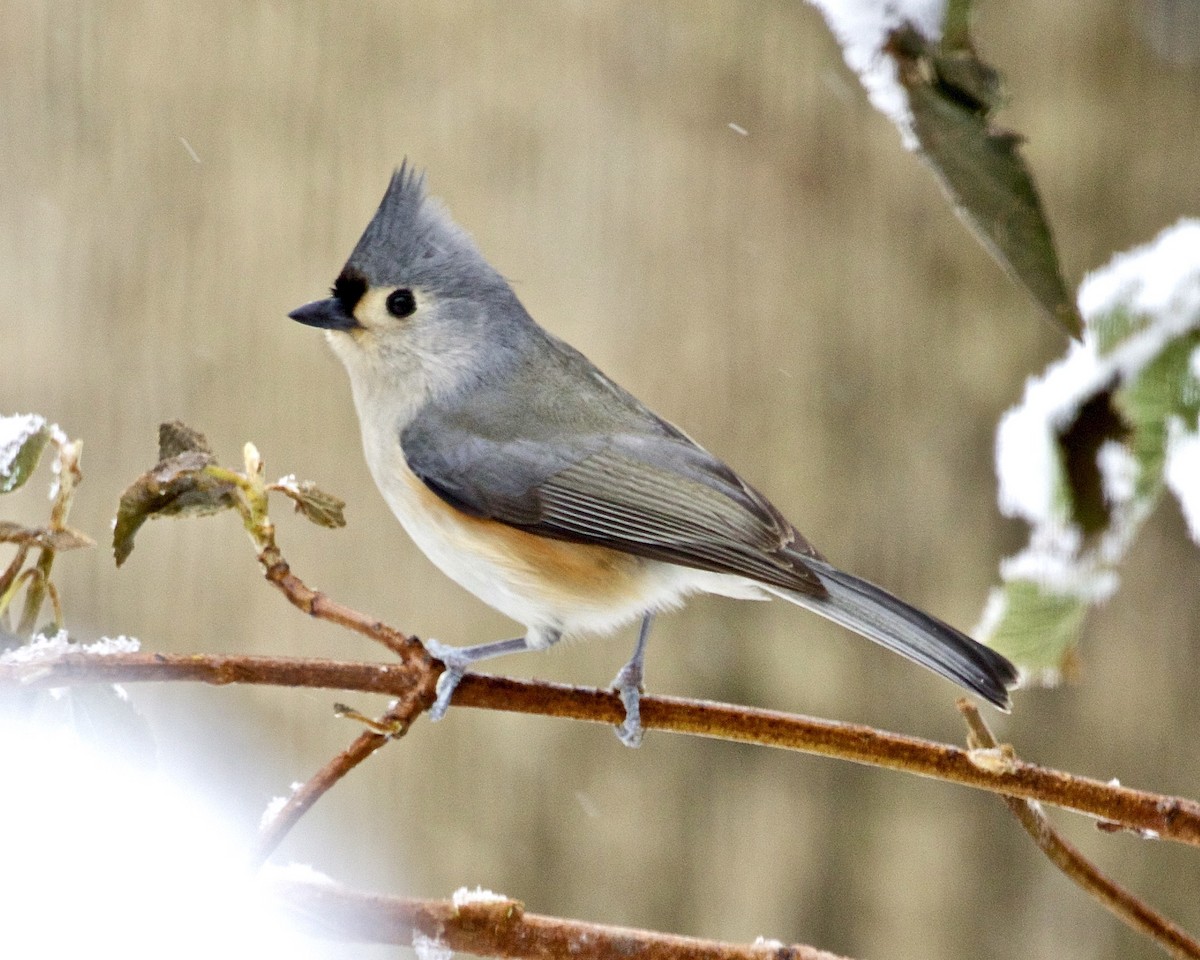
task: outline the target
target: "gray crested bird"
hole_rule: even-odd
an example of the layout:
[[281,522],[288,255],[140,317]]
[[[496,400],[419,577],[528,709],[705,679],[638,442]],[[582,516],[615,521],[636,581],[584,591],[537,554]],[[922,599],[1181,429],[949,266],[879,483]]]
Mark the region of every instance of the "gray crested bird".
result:
[[439,720],[468,666],[501,654],[549,647],[565,635],[604,633],[641,619],[634,654],[613,681],[627,714],[617,731],[623,742],[636,747],[642,735],[639,704],[646,641],[652,615],[699,591],[746,599],[782,598],[828,618],[951,680],[1004,710],[1018,673],[1008,660],[954,628],[827,562],[763,495],[674,425],[660,418],[573,348],[544,330],[530,317],[505,279],[487,261],[406,162],[393,176],[381,204],[333,285],[331,296],[293,310],[291,319],[326,330],[327,340],[348,371],[368,466],[385,500],[412,539],[447,576],[526,628],[521,637],[459,648],[428,640],[426,649],[445,664],[431,716]]

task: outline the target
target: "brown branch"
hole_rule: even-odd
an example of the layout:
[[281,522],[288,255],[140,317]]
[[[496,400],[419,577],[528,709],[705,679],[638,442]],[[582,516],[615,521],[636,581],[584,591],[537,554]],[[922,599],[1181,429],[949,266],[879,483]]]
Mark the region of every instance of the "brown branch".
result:
[[[1181,928],[1133,894],[1110,879],[1078,849],[1058,832],[1035,801],[1010,797],[1002,797],[1007,806],[1036,844],[1065,875],[1096,899],[1126,925],[1152,939],[1172,956],[1184,960],[1200,960],[1200,943]],[[1011,749],[1001,748],[976,707],[964,698],[956,703],[968,723],[970,744],[973,748],[1001,752],[995,755],[1000,765],[1006,765],[1013,760]]]
[[358,735],[354,741],[289,796],[287,801],[261,829],[253,856],[253,863],[260,864],[265,862],[303,815],[332,787],[358,765],[391,740],[403,737],[423,708],[421,698],[414,694],[420,688],[414,688],[409,693],[399,698],[380,719]]
[[406,662],[414,658],[431,661],[424,649],[416,638],[407,635],[380,621],[334,601],[325,594],[310,588],[292,573],[272,539],[271,543],[257,555],[266,579],[280,590],[292,604],[310,616],[340,625],[364,635],[382,644]]
[[[1200,802],[1132,789],[1016,760],[1002,769],[984,769],[965,749],[862,726],[746,707],[648,695],[642,699],[642,722],[648,728],[790,749],[894,769],[1008,795],[1044,802],[1179,842],[1200,847]],[[428,658],[407,663],[351,663],[325,660],[237,656],[130,654],[99,656],[69,654],[30,663],[0,663],[0,684],[49,687],[79,683],[190,680],[216,684],[239,683],[362,691],[395,696],[417,696],[423,708],[430,700],[440,664]],[[468,673],[454,694],[453,704],[614,724],[623,720],[623,708],[614,692]]]
[[845,960],[835,955],[809,946],[762,942],[748,946],[525,913],[522,903],[512,900],[455,904],[449,901],[389,897],[350,890],[337,885],[268,877],[266,884],[287,912],[312,934],[332,939],[409,946],[415,934],[434,939],[451,949],[481,956],[553,960],[571,956],[572,960],[676,960]]

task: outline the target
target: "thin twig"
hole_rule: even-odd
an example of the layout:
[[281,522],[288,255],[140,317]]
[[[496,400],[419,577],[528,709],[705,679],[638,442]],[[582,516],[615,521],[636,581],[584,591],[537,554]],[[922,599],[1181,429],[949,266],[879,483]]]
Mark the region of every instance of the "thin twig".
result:
[[17,633],[22,636],[28,636],[32,634],[45,597],[47,578],[56,552],[49,548],[40,548],[39,557],[34,566],[29,567],[18,576],[15,586],[25,585],[25,597],[22,613],[17,625]]
[[761,941],[753,945],[742,945],[525,913],[522,903],[512,900],[477,901],[457,904],[449,901],[387,897],[348,889],[335,884],[294,880],[268,875],[266,882],[287,912],[314,934],[332,939],[409,946],[416,934],[436,940],[452,949],[482,956],[544,960],[610,960],[615,956],[628,960],[845,960],[810,946]]
[[292,604],[310,616],[346,627],[382,644],[406,662],[414,658],[430,659],[418,641],[380,621],[334,601],[325,594],[310,588],[293,574],[277,547],[272,543],[259,553],[258,558],[266,579],[280,590]]
[[[898,770],[999,793],[1045,802],[1181,843],[1200,846],[1200,802],[1137,790],[1015,760],[1001,769],[987,769],[962,748],[862,726],[740,706],[647,695],[641,700],[644,727],[802,751]],[[310,659],[233,656],[138,654],[97,656],[73,653],[26,663],[0,663],[0,684],[51,687],[81,683],[189,680],[217,684],[241,683],[346,690],[418,697],[423,707],[431,701],[440,663],[415,659],[409,663],[357,663]],[[590,721],[613,725],[625,716],[618,696],[608,691],[469,673],[456,689],[453,704]]]
[[422,709],[421,698],[411,692],[407,695],[399,698],[372,728],[362,731],[352,743],[291,794],[286,803],[261,829],[252,862],[259,864],[265,862],[299,820],[323,795],[352,770],[389,741],[403,736]]
[[[1098,867],[1056,830],[1036,801],[1005,796],[1001,798],[1036,844],[1061,871],[1128,926],[1152,939],[1171,955],[1184,960],[1198,960],[1200,956],[1200,943],[1170,920],[1103,874]],[[991,751],[1002,750],[975,705],[960,698],[956,704],[965,717],[969,730],[968,741],[973,748]],[[993,755],[1001,766],[1012,762],[1011,750]]]
[[8,598],[7,593],[16,576],[23,566],[27,557],[30,546],[30,542],[22,542],[17,545],[16,553],[8,566],[0,576],[0,615],[4,614]]
[[[82,480],[82,474],[78,464],[83,441],[61,441],[56,437],[51,437],[56,447],[57,475],[56,489],[52,503],[48,530],[55,531],[64,531],[70,511],[75,488]],[[50,576],[57,552],[52,546],[41,546],[35,566],[29,569],[38,571],[38,576],[31,579],[26,589],[23,612],[17,629],[18,635],[27,636],[33,632],[47,592],[53,588]],[[55,597],[55,629],[62,627],[61,608]]]

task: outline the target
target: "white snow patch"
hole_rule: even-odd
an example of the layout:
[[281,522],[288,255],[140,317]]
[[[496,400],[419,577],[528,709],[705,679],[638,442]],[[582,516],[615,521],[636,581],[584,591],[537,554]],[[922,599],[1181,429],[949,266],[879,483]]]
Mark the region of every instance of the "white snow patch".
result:
[[114,638],[103,638],[92,643],[81,644],[70,642],[66,630],[61,630],[49,637],[39,634],[35,635],[29,643],[11,649],[0,654],[0,663],[12,664],[23,663],[32,663],[53,659],[66,654],[79,653],[99,656],[137,652],[140,648],[140,643],[137,639],[121,635]]
[[259,868],[260,879],[268,883],[276,881],[318,884],[326,886],[337,886],[336,880],[308,864],[291,862],[284,865],[276,865],[268,863]]
[[1112,596],[1119,585],[1119,578],[1116,572],[1101,568],[1093,559],[1086,561],[1074,554],[1055,548],[1047,549],[1044,544],[1032,543],[1026,549],[1000,562],[999,570],[1003,581],[1028,581],[1038,584],[1051,593],[1063,596],[1074,596],[1091,603],[1099,603]]
[[970,634],[975,637],[991,637],[995,631],[1000,625],[1007,610],[1007,601],[1003,588],[992,588],[989,592],[983,611],[978,622]]
[[919,145],[913,130],[913,119],[906,91],[899,82],[896,61],[883,49],[891,33],[907,23],[932,42],[940,39],[946,6],[945,0],[893,0],[889,3],[878,0],[810,0],[822,13],[842,48],[845,62],[859,77],[873,106],[892,120],[898,128],[907,149],[914,150]]
[[417,956],[418,960],[451,960],[454,951],[440,938],[430,938],[419,932],[414,930],[412,937],[412,947]]
[[32,638],[30,642],[10,649],[0,654],[0,663],[9,664],[34,662],[59,656],[70,650],[67,632],[63,629],[51,637],[39,634]]
[[1097,452],[1097,463],[1101,476],[1104,497],[1110,505],[1124,505],[1130,503],[1134,497],[1139,467],[1133,454],[1124,444],[1108,439],[1102,444]]
[[290,786],[291,795],[287,796],[276,796],[269,801],[260,818],[260,829],[263,829],[275,820],[275,819],[290,800],[305,784],[300,781],[293,781]]
[[55,457],[52,462],[51,467],[52,479],[48,491],[48,499],[52,501],[57,500],[61,486],[61,477],[63,464],[61,457]]
[[1178,499],[1192,539],[1200,545],[1200,432],[1187,430],[1182,421],[1176,418],[1169,425],[1165,474],[1166,484]]
[[1102,368],[1094,348],[1085,343],[1071,343],[1067,356],[1050,366],[1042,375],[1028,378],[1022,403],[1006,413],[1000,422],[997,434],[996,453],[1000,509],[1007,516],[1020,518],[1035,526],[1066,522],[1067,518],[1056,498],[1061,465],[1057,442],[1059,434],[1068,428],[1081,406],[1112,378],[1112,370]]
[[259,825],[260,829],[264,829],[275,821],[275,820],[287,804],[290,798],[283,796],[276,796],[269,801],[260,818]]
[[1115,256],[1108,265],[1088,275],[1080,286],[1077,303],[1086,321],[1119,305],[1134,313],[1147,315],[1154,326],[1169,334],[1176,334],[1191,327],[1200,308],[1200,219],[1184,219],[1163,232],[1152,242]]
[[474,890],[464,887],[457,888],[452,895],[452,902],[456,909],[471,904],[481,904],[509,902],[511,898],[477,886]]
[[136,638],[123,635],[119,635],[115,637],[105,637],[92,643],[80,645],[80,652],[93,655],[108,655],[137,653],[141,649],[140,641]]

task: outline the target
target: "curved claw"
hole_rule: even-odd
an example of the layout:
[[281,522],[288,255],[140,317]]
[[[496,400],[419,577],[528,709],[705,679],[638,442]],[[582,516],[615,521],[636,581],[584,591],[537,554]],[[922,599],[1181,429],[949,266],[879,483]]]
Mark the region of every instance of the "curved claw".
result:
[[469,661],[457,648],[446,645],[432,638],[427,638],[422,645],[430,655],[444,664],[445,669],[438,679],[436,687],[436,699],[428,711],[430,720],[436,722],[442,719],[445,715],[455,690],[465,674]]

